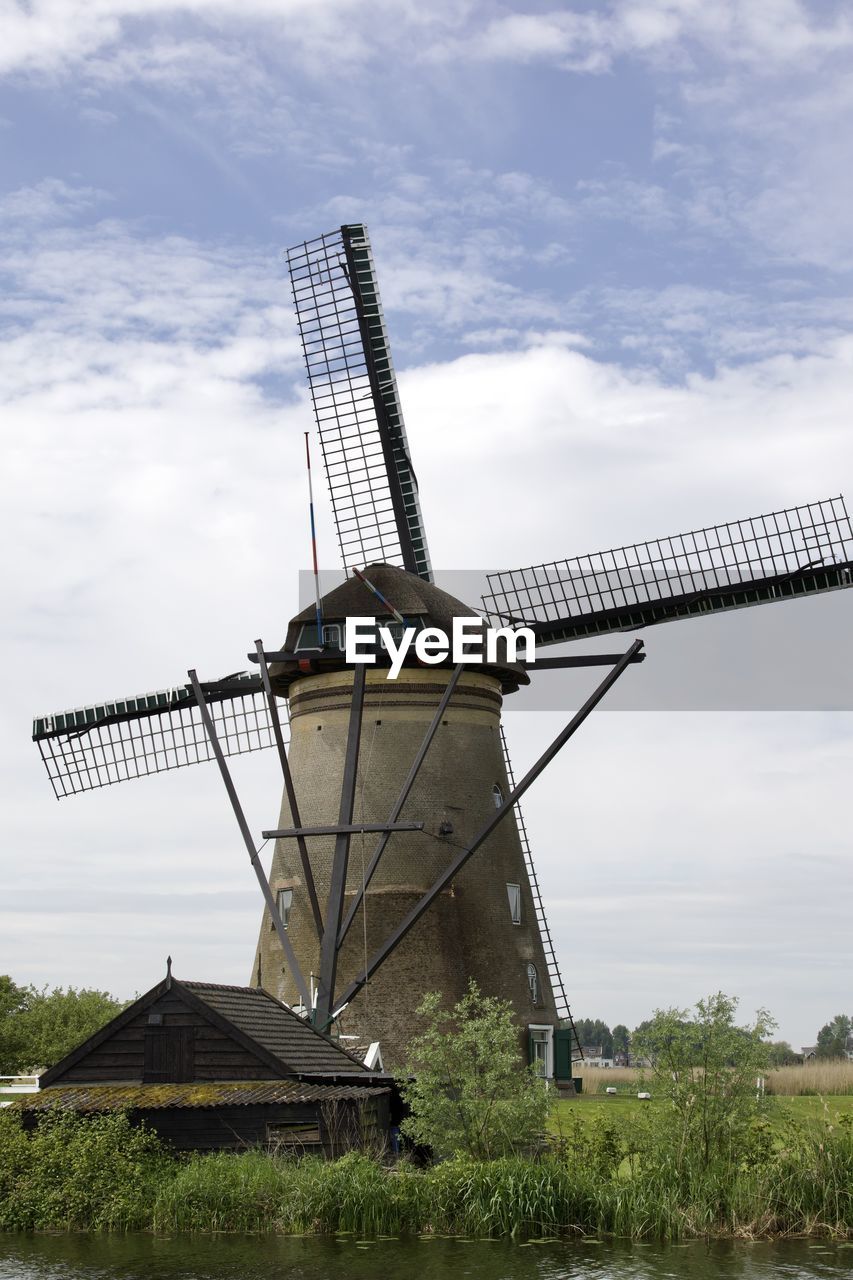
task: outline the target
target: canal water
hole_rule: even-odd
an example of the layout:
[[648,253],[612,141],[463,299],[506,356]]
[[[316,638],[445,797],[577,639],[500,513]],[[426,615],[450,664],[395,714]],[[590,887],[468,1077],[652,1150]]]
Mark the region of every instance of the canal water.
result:
[[446,1280],[625,1280],[842,1280],[853,1278],[853,1245],[815,1242],[691,1244],[663,1246],[575,1240],[524,1244],[433,1238],[359,1240],[355,1237],[185,1237],[51,1235],[17,1236],[0,1234],[0,1280]]

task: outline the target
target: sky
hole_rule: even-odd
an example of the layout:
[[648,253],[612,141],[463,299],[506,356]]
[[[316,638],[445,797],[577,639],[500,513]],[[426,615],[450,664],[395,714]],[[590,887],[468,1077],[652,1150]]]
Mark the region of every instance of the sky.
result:
[[[282,251],[346,221],[366,221],[371,234],[433,563],[442,570],[501,569],[571,556],[850,492],[853,462],[849,407],[853,390],[853,19],[847,5],[796,0],[614,0],[592,5],[385,0],[0,0],[0,395],[2,399],[3,645],[0,969],[23,983],[96,986],[126,998],[159,980],[170,952],[179,977],[248,982],[260,910],[258,891],[215,770],[201,766],[56,803],[29,733],[33,715],[182,682],[189,666],[211,679],[241,668],[256,637],[280,643],[309,557],[302,434],[312,423]],[[657,1007],[686,1006],[719,988],[740,998],[743,1018],[766,1006],[797,1048],[839,1011],[853,1012],[849,811],[853,694],[847,662],[853,592],[648,630],[648,661],[624,680],[657,670],[657,696],[596,713],[529,795],[523,809],[573,1012],[633,1026]],[[505,714],[516,772],[532,762],[567,719],[563,701],[517,694]],[[278,764],[269,752],[234,763],[239,790],[256,832],[277,815]],[[327,494],[317,486],[321,563],[338,566]]]

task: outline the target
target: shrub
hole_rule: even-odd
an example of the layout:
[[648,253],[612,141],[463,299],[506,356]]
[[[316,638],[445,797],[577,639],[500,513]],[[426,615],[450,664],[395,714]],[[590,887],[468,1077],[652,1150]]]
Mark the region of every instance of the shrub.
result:
[[440,1156],[463,1154],[475,1159],[486,1160],[529,1149],[543,1136],[550,1105],[548,1087],[523,1061],[519,1045],[519,1034],[509,1002],[482,995],[473,980],[466,995],[449,1011],[443,1009],[439,993],[428,994],[417,1009],[427,1028],[410,1042],[411,1061],[406,1072],[415,1079],[401,1081],[403,1095],[411,1112],[400,1129],[417,1144],[432,1148]]

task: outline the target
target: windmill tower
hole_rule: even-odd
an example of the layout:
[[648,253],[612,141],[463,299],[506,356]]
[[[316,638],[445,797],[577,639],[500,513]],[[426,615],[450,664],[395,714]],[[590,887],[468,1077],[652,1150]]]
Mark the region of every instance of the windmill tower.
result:
[[[366,671],[351,822],[373,824],[398,811],[396,803],[438,706],[445,704],[429,750],[399,812],[422,822],[421,830],[351,835],[343,903],[336,984],[346,985],[427,892],[455,849],[464,848],[509,794],[500,723],[502,698],[530,680],[518,663],[468,668],[450,689],[451,667],[426,667],[410,658],[394,681],[383,667]],[[412,1008],[422,993],[435,990],[455,1004],[473,978],[484,993],[511,1000],[519,1027],[550,1045],[559,1020],[518,827],[511,820],[500,824],[467,866],[454,878],[351,1004],[341,1024],[367,1042],[380,1041],[386,1065],[400,1065],[416,1022]],[[373,616],[384,622],[382,605],[355,576],[321,601],[328,646],[314,672],[300,672],[298,658],[271,667],[272,687],[289,698],[291,733],[289,763],[303,826],[334,825],[346,767],[354,672],[334,645],[349,616]],[[320,940],[294,839],[278,841],[270,875],[271,886],[288,918],[288,933],[304,974],[320,975]],[[366,576],[412,625],[450,631],[453,617],[471,617],[471,609],[423,579],[387,565],[368,566]],[[267,912],[263,915],[253,976],[285,1002],[296,1003],[298,994]],[[317,897],[326,903],[332,886],[335,840],[331,835],[311,841],[310,857]],[[316,635],[314,606],[292,620],[284,649],[297,655]],[[285,794],[279,823],[282,829],[299,825]]]
[[[472,975],[485,990],[510,998],[532,1059],[546,1076],[570,1075],[569,1011],[517,802],[629,666],[643,658],[637,640],[623,653],[540,656],[544,646],[853,586],[853,528],[841,497],[603,552],[489,575],[481,612],[500,626],[528,626],[536,633],[536,673],[559,667],[605,666],[608,672],[520,782],[512,777],[499,720],[502,699],[528,680],[534,667],[498,655],[490,665],[405,665],[394,682],[380,669],[346,665],[340,627],[350,615],[384,617],[388,606],[408,624],[424,626],[476,611],[435,587],[366,229],[351,224],[290,251],[288,256],[299,327],[343,563],[347,570],[367,569],[290,622],[283,650],[266,651],[259,640],[249,657],[259,670],[204,683],[190,670],[189,681],[159,691],[38,717],[32,730],[57,798],[208,760],[217,763],[266,904],[252,974],[274,994],[301,1005],[323,1030],[347,1017],[359,1033],[379,1038],[390,1064],[401,1059],[419,997],[430,988],[456,999]],[[277,841],[269,881],[228,771],[227,757],[272,746],[278,751],[286,791],[278,827],[261,834]],[[289,702],[293,733],[287,752],[284,704]]]

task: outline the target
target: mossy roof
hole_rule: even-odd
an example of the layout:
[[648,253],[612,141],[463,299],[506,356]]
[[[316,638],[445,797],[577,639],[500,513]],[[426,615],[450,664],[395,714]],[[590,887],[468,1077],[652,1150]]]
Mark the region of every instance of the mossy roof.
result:
[[156,1110],[168,1108],[216,1108],[226,1106],[286,1104],[298,1105],[348,1099],[363,1100],[389,1092],[389,1088],[316,1084],[290,1080],[278,1081],[262,1081],[171,1084],[155,1084],[55,1085],[34,1093],[18,1096],[11,1106],[23,1110],[42,1110],[54,1108],[89,1113],[125,1110]]

